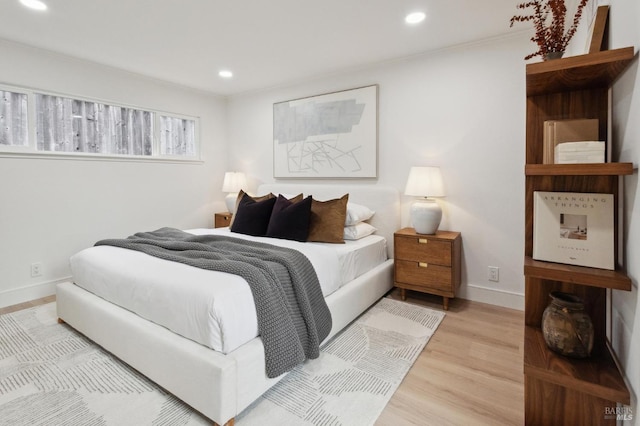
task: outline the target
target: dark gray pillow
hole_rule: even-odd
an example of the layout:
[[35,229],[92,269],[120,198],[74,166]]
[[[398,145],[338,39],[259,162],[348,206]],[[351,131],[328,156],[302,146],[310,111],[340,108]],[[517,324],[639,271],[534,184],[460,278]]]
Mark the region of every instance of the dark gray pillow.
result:
[[267,231],[266,236],[271,237],[306,242],[309,232],[309,227],[311,212],[312,197],[309,196],[301,201],[295,202],[290,201],[281,195],[279,195],[273,208]]
[[233,223],[230,231],[255,236],[265,236],[269,223],[273,208],[277,198],[271,198],[260,201],[256,201],[246,193],[238,204]]

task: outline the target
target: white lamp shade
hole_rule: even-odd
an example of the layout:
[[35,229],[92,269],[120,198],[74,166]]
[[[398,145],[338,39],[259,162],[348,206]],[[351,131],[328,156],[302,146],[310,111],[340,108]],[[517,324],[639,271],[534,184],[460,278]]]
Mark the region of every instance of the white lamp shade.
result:
[[226,172],[224,178],[222,190],[223,192],[232,193],[238,193],[241,189],[246,188],[246,178],[244,173],[240,172]]
[[423,167],[411,167],[405,190],[405,195],[411,196],[430,197],[441,197],[445,196],[442,175],[439,167],[427,166]]

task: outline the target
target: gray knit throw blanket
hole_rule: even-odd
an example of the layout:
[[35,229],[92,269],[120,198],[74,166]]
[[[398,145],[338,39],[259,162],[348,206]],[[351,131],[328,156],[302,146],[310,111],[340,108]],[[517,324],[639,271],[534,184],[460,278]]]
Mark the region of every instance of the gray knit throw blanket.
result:
[[259,332],[265,348],[266,373],[269,378],[276,377],[288,371],[306,359],[316,359],[319,355],[319,345],[330,332],[332,325],[331,315],[322,294],[317,275],[310,261],[301,253],[295,250],[257,242],[217,235],[205,235],[197,236],[172,228],[162,228],[155,231],[138,233],[125,239],[108,239],[99,241],[95,245],[109,245],[139,251],[160,258],[204,269],[225,272],[241,276],[249,284],[255,301]]

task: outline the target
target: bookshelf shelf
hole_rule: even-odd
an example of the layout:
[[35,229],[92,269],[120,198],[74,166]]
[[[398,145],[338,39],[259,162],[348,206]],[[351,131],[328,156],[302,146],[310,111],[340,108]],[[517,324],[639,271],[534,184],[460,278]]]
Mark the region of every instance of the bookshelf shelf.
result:
[[597,163],[595,164],[525,164],[525,176],[612,176],[633,175],[633,163]]
[[524,263],[524,272],[526,276],[548,280],[568,282],[596,287],[630,291],[632,286],[631,279],[622,271],[616,270],[612,271],[603,269],[585,267],[535,260],[530,257],[526,256]]
[[[611,85],[634,59],[634,47],[624,48],[526,65],[526,91],[527,95],[525,187],[525,252],[524,263],[525,287],[525,340],[524,351],[525,395],[525,424],[576,424],[575,413],[582,413],[580,424],[615,424],[615,420],[602,419],[606,407],[615,407],[617,403],[629,404],[630,395],[607,342],[607,289],[631,291],[631,279],[621,270],[613,271],[534,260],[532,256],[533,249],[534,195],[537,191],[597,193],[612,194],[617,203],[620,177],[634,173],[633,163],[562,164],[544,164],[544,122],[550,120],[598,119],[598,140],[608,140],[612,109],[609,93]],[[555,354],[547,348],[542,335],[542,316],[552,290],[573,293],[585,301],[585,308],[593,323],[594,331],[594,348],[590,357],[582,360],[571,359]],[[619,225],[617,219],[614,223],[614,247],[617,247]],[[618,217],[615,203],[614,217]]]
[[625,384],[623,379],[609,350],[604,350],[601,354],[585,359],[574,359],[561,356],[548,349],[544,341],[542,332],[539,328],[526,326],[525,333],[524,368],[525,374],[550,383],[572,390],[582,392],[601,399],[621,402],[628,405],[630,401],[630,393]]
[[582,90],[597,87],[610,87],[621,72],[625,70],[634,57],[634,47],[627,47],[619,49],[603,51],[595,53],[530,64],[526,65],[527,96],[531,96],[570,90]]

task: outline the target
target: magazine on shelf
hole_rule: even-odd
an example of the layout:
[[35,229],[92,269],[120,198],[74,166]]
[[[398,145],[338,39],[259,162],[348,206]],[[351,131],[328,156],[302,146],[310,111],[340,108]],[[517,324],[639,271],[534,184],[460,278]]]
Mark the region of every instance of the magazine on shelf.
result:
[[614,194],[551,192],[535,191],[534,195],[533,258],[539,260],[606,269],[615,270],[614,253]]

